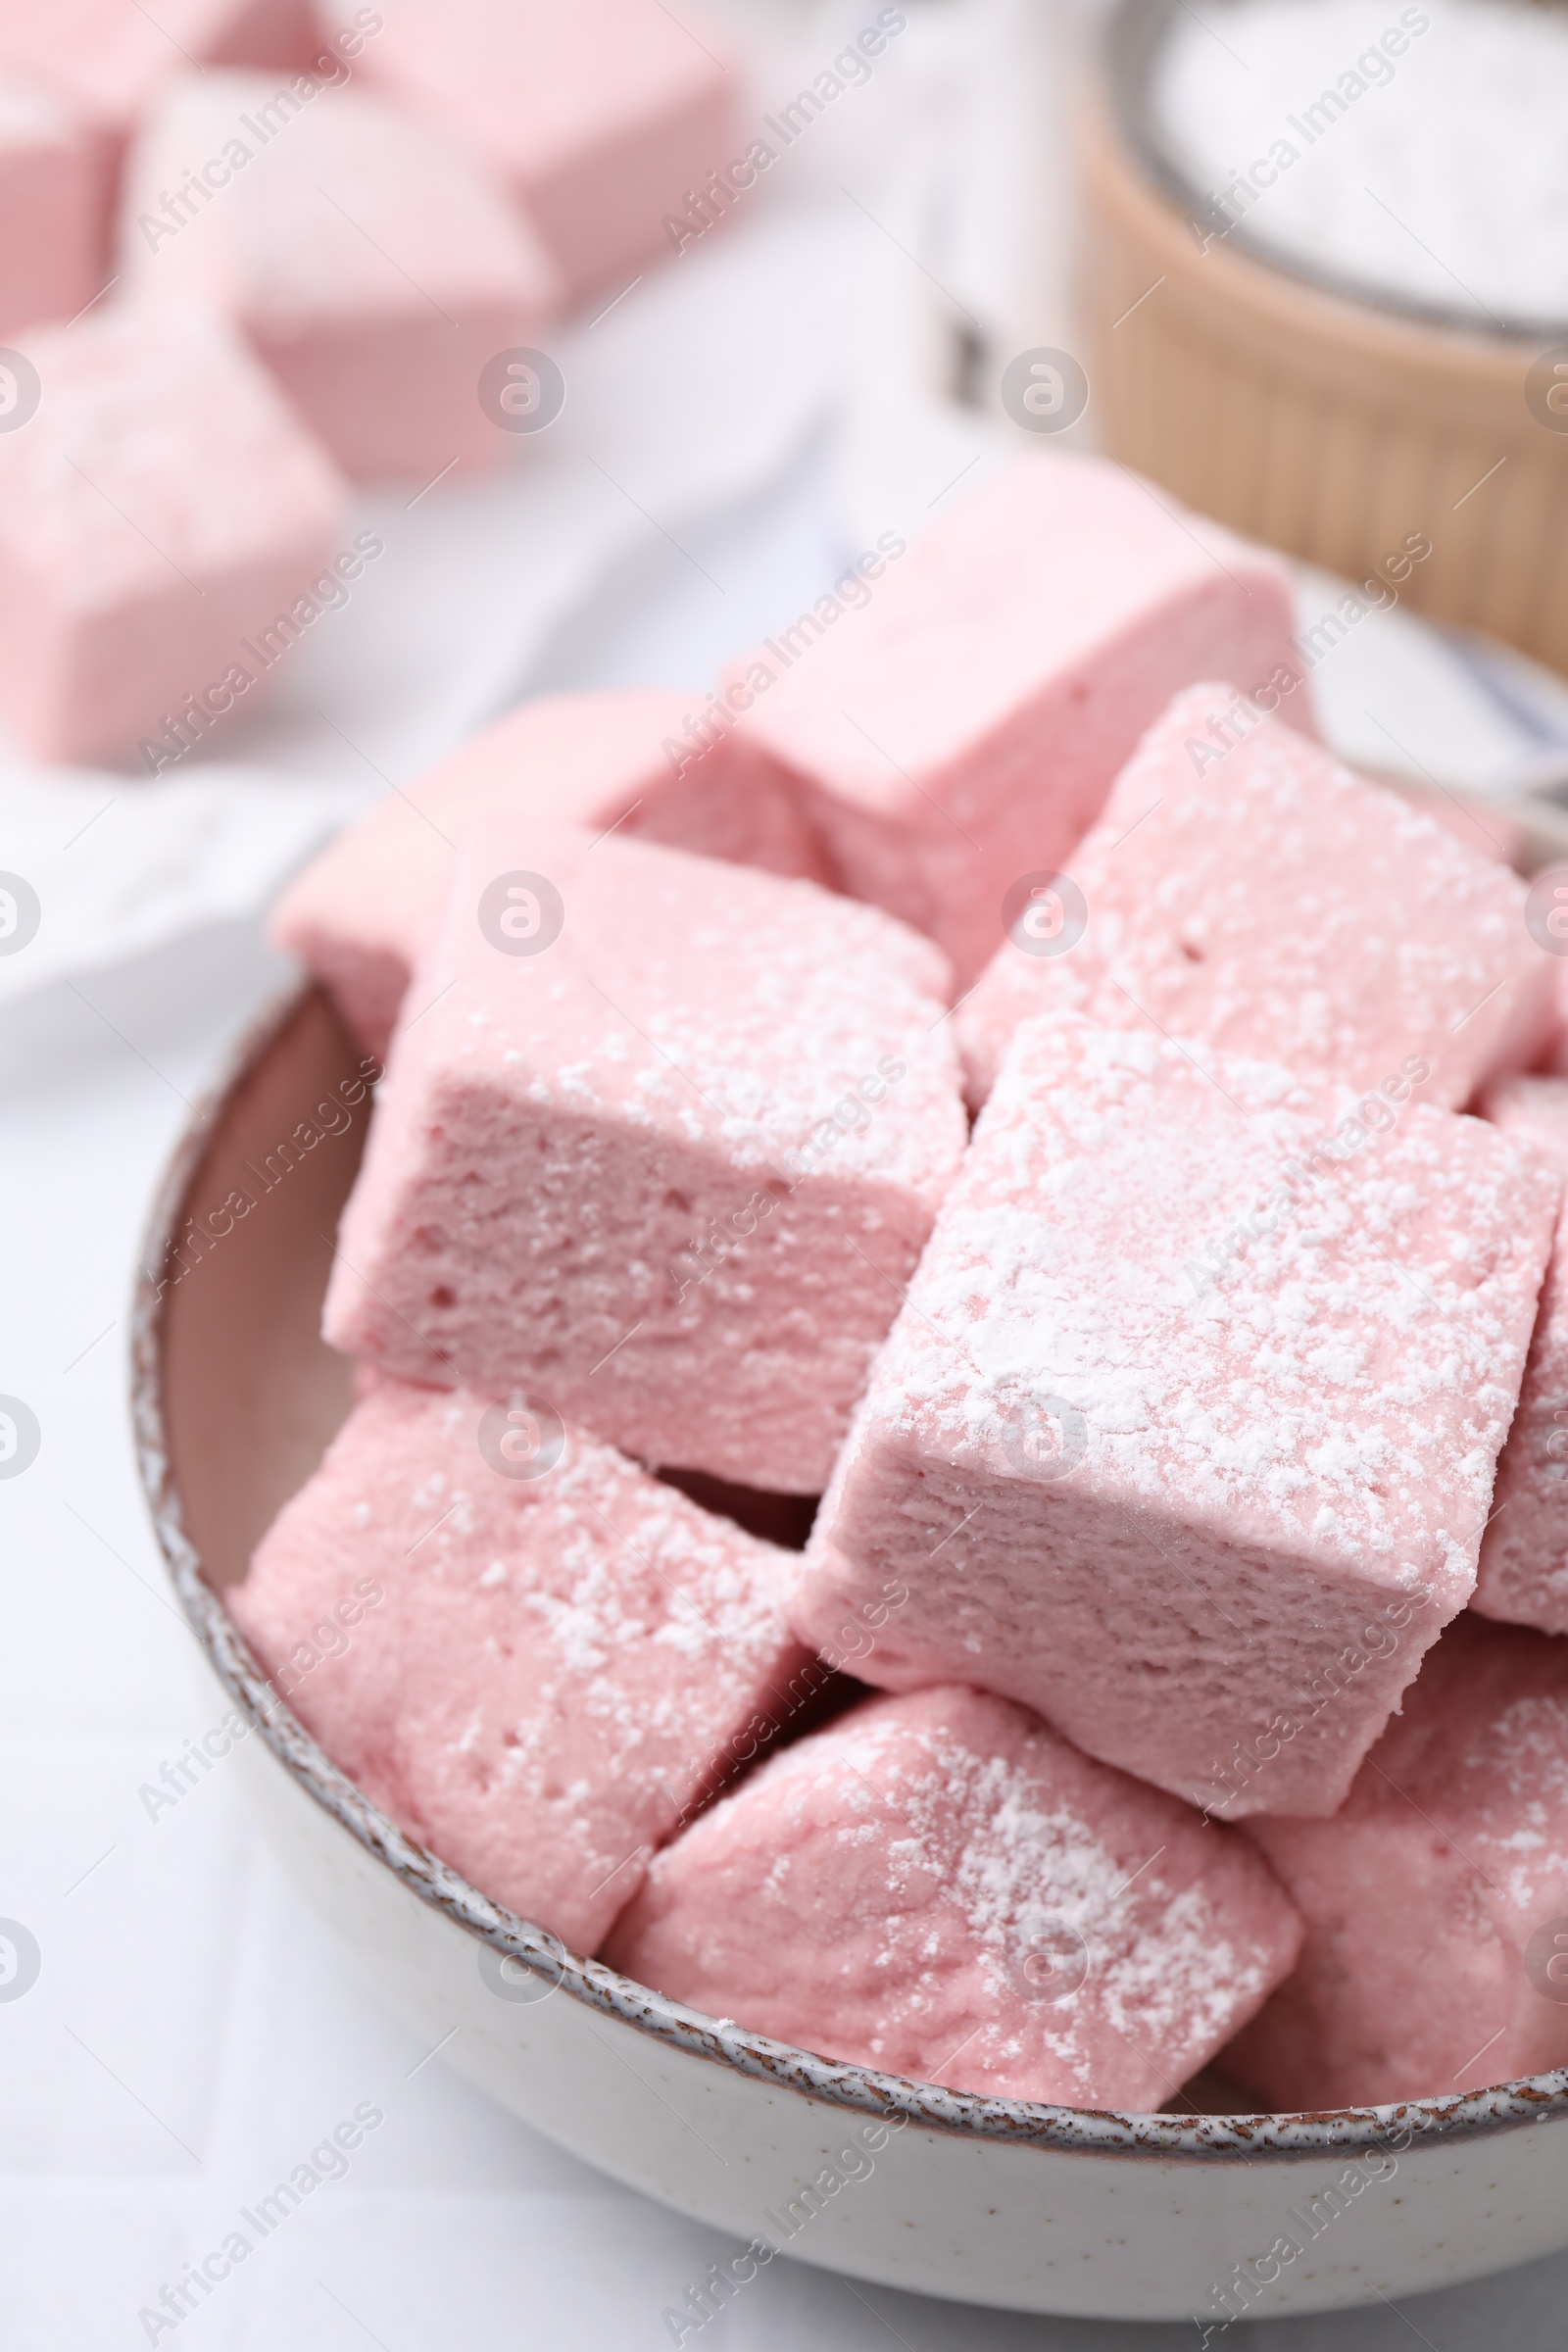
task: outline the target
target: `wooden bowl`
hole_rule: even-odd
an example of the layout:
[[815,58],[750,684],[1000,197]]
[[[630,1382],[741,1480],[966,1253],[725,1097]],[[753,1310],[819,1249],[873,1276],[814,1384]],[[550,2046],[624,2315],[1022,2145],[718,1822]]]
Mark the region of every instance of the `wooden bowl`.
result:
[[1526,398],[1531,371],[1553,342],[1568,362],[1568,322],[1492,333],[1434,305],[1364,295],[1309,265],[1277,261],[1249,242],[1246,220],[1220,239],[1204,198],[1161,150],[1148,96],[1150,74],[1177,0],[1124,0],[1108,38],[1103,93],[1087,106],[1082,142],[1085,218],[1082,293],[1098,431],[1104,451],[1237,530],[1355,580],[1383,578],[1415,539],[1430,541],[1431,555],[1400,569],[1399,591],[1416,611],[1490,632],[1559,669],[1568,669],[1568,412],[1552,430]]
[[[737,2293],[778,2250],[856,2278],[1026,2312],[1221,2323],[1228,2296],[1250,2317],[1340,2306],[1437,2287],[1568,2244],[1568,2071],[1469,2094],[1322,2115],[1106,2114],[971,2096],[825,2060],[679,2007],[509,1914],[400,1831],[344,1778],[270,1690],[223,1603],[272,1515],[313,1470],[350,1404],[349,1367],[318,1336],[337,1221],[362,1152],[370,1103],[314,1118],[331,1089],[351,1102],[359,1056],[319,994],[293,997],[258,1028],[179,1147],[154,1216],[135,1311],[135,1422],[144,1485],[173,1587],[219,1690],[247,1729],[234,1756],[282,1862],[398,2012],[443,2056],[514,2112],[615,2178],[752,2245],[729,2264]],[[1301,2241],[1289,2263],[1276,2250],[1282,2236]]]

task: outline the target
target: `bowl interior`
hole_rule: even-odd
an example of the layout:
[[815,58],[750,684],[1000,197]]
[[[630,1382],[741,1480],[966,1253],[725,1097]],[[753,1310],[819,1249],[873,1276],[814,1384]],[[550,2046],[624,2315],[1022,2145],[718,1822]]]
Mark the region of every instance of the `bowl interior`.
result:
[[172,1222],[172,1250],[164,1264],[159,1349],[165,1440],[184,1526],[209,1584],[220,1591],[242,1580],[253,1549],[283,1504],[311,1474],[351,1407],[353,1366],[320,1339],[320,1312],[341,1212],[362,1157],[372,1101],[361,1075],[361,1057],[324,997],[313,990],[275,1025],[264,1050],[245,1056],[237,1083],[215,1103],[198,1148],[174,1175],[180,1194]]
[[1421,2131],[1468,2136],[1568,2111],[1568,2070],[1528,2084],[1318,2116],[1248,2115],[1219,2078],[1199,2079],[1179,2111],[1138,2117],[1049,2107],[948,2090],[815,2057],[736,2027],[719,2027],[566,1949],[547,1931],[513,1918],[387,1822],[331,1764],[265,1683],[220,1596],[243,1578],[251,1553],[278,1511],[313,1472],[353,1403],[353,1366],[319,1338],[320,1311],[340,1214],[362,1158],[372,1106],[361,1055],[320,992],[311,988],[266,1018],[236,1054],[232,1074],[194,1120],[156,1203],[137,1304],[135,1407],[144,1482],[176,1592],[214,1669],[296,1781],[422,1899],[585,2001],[680,2049],[851,2108],[898,2107],[930,2126],[976,2135],[1154,2156],[1283,2153],[1376,2142],[1397,2116]]

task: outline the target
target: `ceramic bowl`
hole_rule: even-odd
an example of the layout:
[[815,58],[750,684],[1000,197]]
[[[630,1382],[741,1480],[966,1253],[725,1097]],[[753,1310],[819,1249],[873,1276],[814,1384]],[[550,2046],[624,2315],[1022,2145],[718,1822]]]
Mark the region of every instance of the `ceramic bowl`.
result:
[[673,2004],[507,1913],[401,1832],[347,1781],[270,1691],[223,1601],[275,1510],[312,1471],[350,1405],[349,1366],[322,1346],[318,1327],[338,1218],[362,1151],[370,1101],[345,1111],[359,1058],[318,993],[294,996],[258,1029],[184,1137],[155,1214],[136,1309],[134,1411],[145,1488],[173,1587],[217,1685],[250,1730],[233,1751],[283,1864],[392,2005],[443,2057],[519,2116],[609,2175],[734,2236],[726,2297],[779,2251],[857,2278],[1027,2312],[1200,2322],[1342,2306],[1460,2280],[1568,2244],[1568,2073],[1394,2107],[1306,2115],[1089,2112],[979,2097],[830,2062]]
[[[1174,24],[1191,19],[1183,0],[1121,0],[1109,22],[1101,75],[1080,116],[1084,240],[1081,293],[1094,421],[1105,452],[1229,526],[1373,588],[1385,603],[1393,580],[1409,609],[1486,631],[1561,669],[1568,664],[1568,320],[1497,319],[1365,290],[1324,269],[1268,247],[1266,199],[1226,230],[1208,193],[1187,178],[1164,145],[1150,90],[1160,51]],[[1226,24],[1223,5],[1202,17],[1217,41]]]

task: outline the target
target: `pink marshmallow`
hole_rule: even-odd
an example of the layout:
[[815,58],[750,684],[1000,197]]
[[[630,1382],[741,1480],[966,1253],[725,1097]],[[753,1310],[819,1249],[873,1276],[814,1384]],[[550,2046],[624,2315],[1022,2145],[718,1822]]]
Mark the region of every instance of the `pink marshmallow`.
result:
[[102,229],[105,204],[103,150],[91,124],[66,98],[34,81],[6,72],[0,74],[0,216],[8,225],[0,253],[0,337],[42,321],[72,319],[104,286],[109,275]]
[[243,696],[249,709],[268,672],[251,639],[307,591],[345,525],[343,483],[246,350],[216,320],[189,313],[160,317],[106,308],[69,328],[43,328],[20,339],[40,382],[36,414],[0,439],[0,708],[19,742],[43,759],[85,760],[128,755],[143,746],[193,743]]
[[445,910],[459,832],[479,816],[493,813],[637,836],[787,874],[825,880],[821,857],[795,806],[766,765],[728,737],[695,760],[682,730],[695,698],[650,691],[548,697],[524,704],[386,799],[332,843],[285,891],[271,917],[272,937],[327,985],[356,1039],[382,1058],[415,962],[432,947]]
[[1568,1075],[1568,958],[1553,956],[1551,984],[1552,1015],[1547,1036],[1537,1064],[1541,1070],[1553,1075]]
[[[1483,1543],[1474,1608],[1486,1616],[1568,1635],[1568,1211],[1566,1205],[1558,1223],[1516,1414],[1499,1461],[1490,1523]],[[1558,1173],[1568,1177],[1568,1077],[1513,1077],[1497,1082],[1482,1100],[1483,1115],[1504,1130],[1527,1139]]]
[[421,476],[495,464],[511,445],[478,399],[480,373],[498,352],[531,343],[556,306],[556,274],[538,240],[449,136],[368,92],[302,77],[289,89],[263,74],[206,72],[171,82],[132,150],[122,208],[121,268],[129,297],[156,306],[199,300],[228,317],[278,379],[301,416],[352,476]]
[[1102,1028],[1152,1028],[1352,1086],[1372,1088],[1412,1054],[1432,1063],[1425,1099],[1459,1109],[1493,1069],[1529,1060],[1549,1024],[1552,970],[1525,927],[1526,885],[1383,788],[1351,773],[1293,729],[1240,708],[1232,690],[1210,682],[1179,693],[1117,778],[1101,818],[1068,859],[1077,923],[1057,917],[1068,893],[1044,898],[1045,918],[1025,906],[957,1015],[972,1102],[983,1102],[1018,1021],[1049,1010],[1079,1010]]
[[[363,70],[387,93],[449,126],[469,153],[487,164],[538,226],[571,301],[608,290],[679,249],[665,224],[736,151],[735,107],[739,68],[727,36],[683,0],[678,16],[656,0],[399,0],[381,31],[364,47]],[[323,24],[348,23],[346,0],[320,0]]]
[[1332,1814],[1433,1639],[1470,1597],[1496,1455],[1512,1415],[1557,1207],[1558,1180],[1533,1155],[1481,1121],[1415,1104],[1404,1080],[1377,1132],[1319,1087],[1259,1063],[1138,1035],[1095,1031],[1073,1017],[1020,1027],[872,1380],[801,1566],[791,1611],[804,1640],[819,1641],[893,1580],[910,1594],[855,1668],[864,1681],[897,1690],[957,1675],[1033,1706],[1082,1748],[1217,1814]]
[[938,951],[883,914],[816,888],[613,834],[604,838],[493,819],[473,829],[461,852],[445,932],[414,983],[419,1008],[399,1032],[365,1164],[345,1216],[324,1320],[332,1345],[407,1378],[527,1386],[640,1458],[783,1493],[819,1493],[967,1133],[943,1001],[947,970]]
[[1247,1826],[1303,1913],[1307,1932],[1298,1970],[1225,2054],[1224,2069],[1271,2108],[1311,2110],[1454,2094],[1568,2066],[1568,1643],[1464,1617],[1442,1638],[1333,1822],[1257,1819]]
[[518,1398],[500,1400],[379,1382],[362,1398],[317,1472],[265,1537],[231,1607],[280,1694],[343,1771],[409,1833],[497,1901],[586,1952],[595,1948],[640,1882],[651,1850],[800,1707],[817,1676],[786,1629],[779,1600],[783,1554],[651,1479],[606,1446]]
[[1292,1969],[1301,1933],[1289,1900],[1238,1833],[1203,1826],[1185,1806],[1081,1755],[1021,1706],[951,1686],[868,1702],[772,1759],[659,1855],[605,1952],[612,1967],[685,2004],[832,2059],[985,2095],[1139,2111],[1162,2106]]
[[34,74],[73,98],[100,126],[114,155],[160,87],[190,63],[197,66],[255,65],[286,70],[313,65],[322,48],[313,24],[311,0],[160,0],[156,11],[119,0],[0,0],[0,63]]
[[1377,773],[1377,781],[1437,825],[1474,855],[1506,866],[1517,867],[1528,843],[1524,823],[1494,807],[1460,800],[1446,792],[1392,772]]
[[935,936],[951,956],[960,989],[981,971],[1004,934],[1003,899],[1020,875],[1063,866],[1141,735],[1183,684],[1216,675],[1269,694],[1292,723],[1312,730],[1300,660],[1293,652],[1289,578],[1279,561],[1188,514],[1122,468],[1095,460],[1056,456],[1019,459],[951,510],[876,577],[868,607],[806,612],[734,667],[731,689],[756,697],[738,728],[778,762],[808,801],[848,888]]

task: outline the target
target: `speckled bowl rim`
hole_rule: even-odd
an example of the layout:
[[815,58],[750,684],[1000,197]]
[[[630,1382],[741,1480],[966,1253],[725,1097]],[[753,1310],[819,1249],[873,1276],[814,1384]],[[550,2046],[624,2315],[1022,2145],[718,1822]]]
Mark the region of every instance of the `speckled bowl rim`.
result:
[[[1153,68],[1186,0],[1120,0],[1104,26],[1101,42],[1103,76],[1118,130],[1142,170],[1191,220],[1207,220],[1211,217],[1209,199],[1169,153],[1152,101]],[[1387,289],[1294,255],[1249,229],[1245,220],[1232,226],[1223,240],[1253,262],[1365,313],[1388,314],[1410,322],[1490,344],[1522,343],[1536,350],[1568,344],[1568,318],[1500,318],[1494,311],[1473,312]]]
[[317,992],[307,984],[283,991],[253,1022],[193,1112],[170,1159],[149,1214],[132,1308],[131,1409],[140,1479],[176,1597],[215,1674],[295,1783],[410,1892],[501,1955],[515,1959],[543,1984],[679,2051],[853,2111],[901,2113],[912,2122],[960,2135],[1102,2156],[1206,2159],[1319,2158],[1341,2148],[1383,2147],[1392,2139],[1458,2141],[1568,2115],[1568,2068],[1467,2094],[1316,2113],[1186,2117],[1076,2109],[967,2094],[828,2060],[690,2010],[567,1948],[552,1934],[506,1911],[404,1834],[342,1774],[272,1691],[185,1532],[166,1442],[160,1358],[162,1319],[156,1275],[180,1225],[183,1205],[226,1104]]

